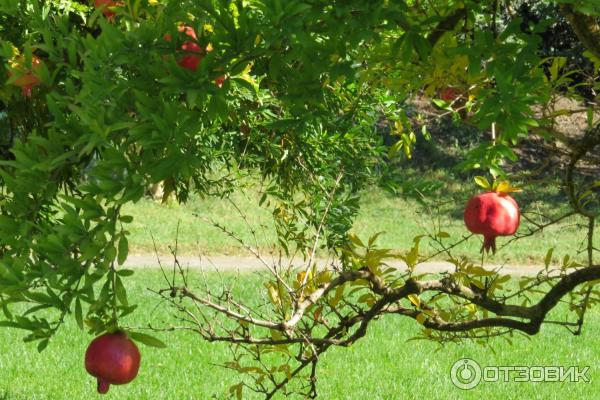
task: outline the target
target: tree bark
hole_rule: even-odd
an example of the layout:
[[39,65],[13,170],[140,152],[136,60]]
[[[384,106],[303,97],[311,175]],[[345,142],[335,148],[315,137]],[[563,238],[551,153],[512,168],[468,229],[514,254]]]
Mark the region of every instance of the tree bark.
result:
[[597,18],[579,12],[573,9],[573,7],[569,4],[562,4],[560,8],[561,13],[566,17],[574,32],[585,47],[588,50],[596,57],[600,59],[600,27]]

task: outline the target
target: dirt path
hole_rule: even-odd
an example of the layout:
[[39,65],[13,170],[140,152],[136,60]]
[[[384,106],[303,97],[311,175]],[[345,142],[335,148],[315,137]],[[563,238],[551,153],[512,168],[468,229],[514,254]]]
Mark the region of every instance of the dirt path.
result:
[[[207,271],[215,270],[222,271],[254,271],[267,268],[258,258],[254,257],[219,255],[212,255],[210,256],[183,256],[177,257],[183,268],[202,268]],[[124,266],[128,268],[158,268],[159,262],[156,255],[152,254],[138,254],[136,255],[130,255],[125,262]],[[502,266],[501,272],[513,275],[535,275],[544,267],[529,265],[520,266],[514,265]],[[416,272],[419,273],[431,272],[436,273],[454,270],[454,266],[446,262],[429,262],[418,265]],[[170,255],[162,255],[158,257],[162,266],[170,269],[173,265],[173,257]],[[393,267],[400,269],[406,269],[406,265],[402,262],[398,261],[389,261],[388,264]],[[301,259],[296,259],[291,264],[295,267],[301,267],[303,264]],[[317,260],[317,265],[324,266],[330,264],[325,260]],[[263,258],[269,265],[273,265],[275,261],[270,257]],[[286,266],[290,264],[290,260],[282,260],[282,265]],[[486,269],[494,269],[498,267],[489,265]]]

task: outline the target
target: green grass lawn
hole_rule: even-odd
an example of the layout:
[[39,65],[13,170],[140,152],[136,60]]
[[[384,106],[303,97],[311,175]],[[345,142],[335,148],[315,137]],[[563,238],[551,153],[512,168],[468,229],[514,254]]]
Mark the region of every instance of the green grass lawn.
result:
[[[495,353],[475,343],[449,344],[441,347],[433,343],[421,341],[406,341],[418,333],[419,327],[416,322],[395,316],[383,318],[372,325],[366,337],[350,348],[334,349],[323,356],[319,372],[320,378],[318,386],[321,399],[417,399],[421,398],[444,399],[525,399],[532,398],[555,399],[595,399],[600,389],[600,377],[597,365],[600,342],[600,312],[596,309],[589,313],[582,335],[577,338],[558,326],[544,326],[541,333],[531,338],[515,337],[511,346],[501,339],[494,340]],[[101,397],[95,393],[95,382],[83,369],[83,355],[91,337],[78,329],[72,318],[66,323],[43,353],[38,354],[34,345],[21,342],[23,332],[9,329],[0,329],[0,399],[9,400],[84,400]],[[226,345],[205,343],[192,333],[155,334],[169,344],[167,349],[157,349],[141,346],[142,365],[138,378],[129,385],[112,387],[105,399],[195,399],[226,398],[227,387],[237,382],[235,374],[212,364],[228,361]],[[571,366],[590,366],[591,383],[482,383],[471,391],[462,391],[451,384],[449,372],[453,363],[463,357],[472,358],[482,365]],[[136,301],[141,308],[122,324],[140,326],[148,322],[174,321],[171,310],[164,305],[157,308],[158,299],[145,288],[165,287],[159,270],[140,270],[126,281],[131,299]],[[243,274],[236,291],[256,300],[256,290],[262,290],[256,274]],[[563,311],[557,310],[551,315],[552,319],[560,319]],[[244,391],[244,399],[258,398]]]
[[[173,202],[165,205],[146,199],[125,208],[125,212],[134,216],[134,222],[127,227],[131,232],[130,244],[132,253],[154,252],[153,236],[160,253],[168,253],[168,245],[174,245],[179,223],[178,249],[180,254],[244,254],[245,250],[235,241],[193,214],[208,216],[227,227],[252,246],[267,247],[276,242],[269,210],[259,208],[257,196],[252,192],[246,195],[235,193],[232,198],[258,232],[256,243],[247,225],[231,204],[222,199],[192,197],[186,205],[179,205]],[[435,177],[445,183],[444,189],[450,194],[443,200],[453,200],[441,207],[439,211],[431,213],[414,200],[392,195],[379,189],[373,189],[363,193],[361,210],[352,230],[364,239],[380,231],[386,232],[379,238],[379,244],[384,247],[402,250],[410,248],[414,237],[431,230],[432,213],[439,222],[442,229],[451,235],[447,243],[457,241],[467,233],[462,217],[462,209],[469,195],[477,190],[474,186],[465,184],[442,175]],[[492,264],[542,264],[549,247],[555,247],[554,253],[557,260],[567,254],[584,259],[584,253],[577,253],[586,237],[585,220],[573,216],[545,229],[542,233],[518,240],[489,258],[488,262]],[[557,217],[565,206],[555,199],[559,187],[550,187],[540,191],[531,190],[514,195],[525,212],[543,212]],[[480,258],[481,237],[477,236],[455,248],[456,255],[467,255],[476,259]],[[533,226],[523,218],[519,232],[524,233]],[[499,246],[509,238],[497,238]],[[596,245],[600,247],[600,239],[596,238]],[[424,252],[433,251],[424,246]]]

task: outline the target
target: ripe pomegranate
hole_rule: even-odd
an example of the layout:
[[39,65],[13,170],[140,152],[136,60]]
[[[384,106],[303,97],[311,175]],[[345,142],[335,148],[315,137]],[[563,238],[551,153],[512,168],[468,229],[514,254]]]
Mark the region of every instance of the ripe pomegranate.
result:
[[103,7],[101,6],[105,6],[103,10],[102,11],[103,14],[107,19],[112,20],[116,15],[117,14],[113,11],[113,7],[121,5],[121,4],[112,0],[94,0],[94,5],[97,9]]
[[196,43],[191,41],[187,41],[182,44],[181,49],[186,52],[191,53],[197,53],[195,54],[188,54],[182,57],[177,61],[178,65],[189,70],[196,71],[200,63],[204,57],[202,48]]
[[[12,84],[22,89],[22,93],[24,97],[31,97],[33,88],[42,82],[38,76],[38,72],[41,67],[42,62],[39,58],[34,55],[32,58],[32,64],[31,69],[25,69],[23,65],[23,60],[19,61],[14,68],[17,72],[18,77]],[[13,76],[13,73],[9,71],[9,78]]]
[[85,355],[85,366],[88,373],[97,378],[97,389],[99,393],[104,394],[108,392],[110,384],[120,385],[131,382],[137,375],[139,369],[141,356],[137,347],[133,341],[123,332],[115,332],[113,333],[107,333],[95,338],[90,344]]
[[195,53],[203,53],[203,51],[200,46],[196,43],[191,41],[187,41],[182,44],[181,48],[183,51]]
[[191,55],[187,55],[180,58],[177,62],[177,63],[180,67],[188,69],[192,71],[196,71],[199,65],[203,58],[202,56]]
[[[189,37],[191,40],[184,41],[180,48],[184,55],[178,58],[177,63],[180,67],[188,69],[192,71],[196,71],[205,54],[212,51],[212,47],[209,43],[204,50],[198,43],[198,38],[194,29],[187,25],[181,23],[178,27],[178,32],[182,33]],[[167,33],[163,35],[163,39],[169,42],[173,40],[172,34]]]
[[454,88],[450,87],[447,87],[440,92],[440,99],[450,102],[455,100],[460,94],[458,90]]
[[484,237],[482,251],[488,251],[496,252],[495,238],[498,236],[508,236],[515,233],[520,223],[520,211],[518,205],[515,200],[506,193],[492,192],[486,192],[473,196],[467,203],[464,213],[464,221],[469,231],[476,234],[482,234]]

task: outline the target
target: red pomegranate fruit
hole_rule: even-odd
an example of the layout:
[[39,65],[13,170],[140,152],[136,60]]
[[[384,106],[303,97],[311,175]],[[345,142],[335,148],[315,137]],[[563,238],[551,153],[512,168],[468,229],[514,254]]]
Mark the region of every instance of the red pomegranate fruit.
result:
[[482,252],[485,251],[495,253],[496,249],[495,237],[500,236],[508,236],[514,234],[518,228],[520,221],[520,211],[518,205],[514,199],[506,193],[492,192],[485,192],[474,196],[469,200],[465,208],[464,215],[464,221],[468,230],[476,234],[482,234],[484,237]]
[[133,341],[123,332],[116,332],[112,333],[107,333],[95,338],[90,344],[85,355],[85,366],[88,373],[97,378],[97,389],[99,393],[103,394],[107,393],[111,384],[117,385],[126,384],[132,381],[137,375],[139,369],[141,356],[137,347]]
[[442,100],[449,102],[451,102],[458,98],[460,94],[458,90],[449,86],[441,91],[439,95]]
[[217,87],[220,88],[222,87],[226,79],[227,79],[226,76],[222,75],[223,76],[219,76],[214,79],[214,82]]
[[[191,41],[187,41],[182,44],[181,49],[188,54],[182,57],[178,61],[178,65],[183,68],[190,69],[188,70],[196,71],[200,63],[204,57],[202,48],[196,43]],[[194,53],[196,54],[189,54]]]
[[186,52],[195,53],[203,53],[203,51],[201,47],[196,43],[191,41],[187,41],[182,44],[181,49]]
[[111,0],[94,0],[94,5],[96,9],[100,8],[104,6],[104,8],[102,11],[103,14],[107,19],[112,20],[116,15],[117,14],[113,11],[115,6],[119,6],[122,4]]
[[199,65],[203,58],[202,56],[191,55],[187,55],[180,58],[177,63],[181,67],[192,71],[196,71]]

